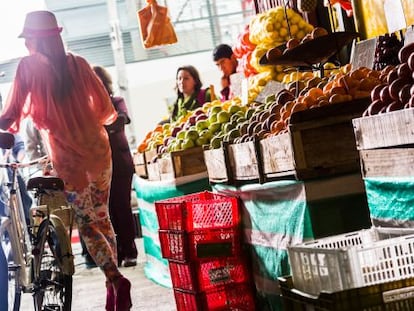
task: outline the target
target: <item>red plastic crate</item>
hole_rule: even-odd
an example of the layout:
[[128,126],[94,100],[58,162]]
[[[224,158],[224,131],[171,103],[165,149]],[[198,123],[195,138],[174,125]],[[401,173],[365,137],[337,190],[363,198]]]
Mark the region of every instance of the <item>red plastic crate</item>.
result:
[[240,283],[250,281],[248,265],[245,260],[238,258],[225,258],[223,259],[216,259],[212,260],[186,263],[182,263],[170,261],[169,266],[173,288],[192,291],[205,291],[213,289],[219,286],[235,283]]
[[226,311],[230,310],[247,311],[256,311],[253,287],[247,283],[240,283],[238,284],[233,284],[221,287],[211,291],[201,292],[191,292],[174,289],[174,293],[177,309],[177,311]]
[[240,221],[239,206],[237,198],[206,191],[182,196],[155,202],[156,211],[160,230],[184,230],[189,231],[214,228],[230,228],[238,225]]
[[220,229],[200,230],[191,232],[168,230],[159,230],[159,234],[162,256],[167,259],[181,262],[185,262],[204,259],[210,259],[224,257],[233,257],[241,253],[241,246],[240,229],[234,228],[230,229]]

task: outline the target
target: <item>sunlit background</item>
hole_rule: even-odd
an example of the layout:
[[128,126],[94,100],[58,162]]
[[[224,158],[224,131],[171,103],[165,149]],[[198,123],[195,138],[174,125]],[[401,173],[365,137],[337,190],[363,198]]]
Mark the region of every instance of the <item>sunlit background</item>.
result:
[[[16,37],[21,33],[27,12],[40,9],[52,10],[63,29],[62,36],[68,51],[81,55],[92,64],[99,64],[107,68],[113,77],[117,94],[121,94],[118,82],[127,80],[128,87],[123,89],[124,95],[128,97],[129,111],[133,121],[128,128],[131,133],[139,142],[158,121],[168,113],[167,106],[175,99],[174,80],[177,66],[191,64],[199,70],[204,86],[212,85],[219,90],[220,73],[212,60],[211,53],[215,45],[222,43],[231,44],[236,41],[238,35],[249,22],[254,13],[252,0],[159,0],[168,4],[169,13],[179,40],[177,44],[146,49],[142,45],[138,20],[136,12],[147,4],[144,0],[0,0],[0,71],[6,74],[0,78],[0,93],[5,101],[8,97],[11,84],[20,58],[28,54],[23,40]],[[115,61],[110,21],[108,14],[109,3],[116,3],[120,34],[119,38],[123,44],[123,54],[126,68],[115,65]]]
[[0,3],[0,55],[0,62],[5,60],[22,56],[27,54],[27,52],[22,39],[17,38],[22,29],[26,13],[33,10],[44,9],[44,0],[17,0],[9,1],[2,0]]

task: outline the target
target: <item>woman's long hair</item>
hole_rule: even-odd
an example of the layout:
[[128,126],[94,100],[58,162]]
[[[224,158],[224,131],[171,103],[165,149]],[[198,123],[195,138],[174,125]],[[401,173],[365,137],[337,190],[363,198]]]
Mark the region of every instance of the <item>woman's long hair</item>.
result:
[[58,35],[48,36],[46,37],[34,38],[35,42],[35,48],[37,52],[42,54],[48,58],[54,68],[55,74],[56,79],[54,79],[53,92],[54,97],[57,102],[65,98],[70,94],[72,87],[72,79],[69,70],[67,60],[67,56],[63,42],[61,37],[58,33]]
[[111,76],[107,70],[103,67],[98,65],[93,65],[92,68],[96,75],[99,77],[107,91],[110,96],[113,96],[113,84]]

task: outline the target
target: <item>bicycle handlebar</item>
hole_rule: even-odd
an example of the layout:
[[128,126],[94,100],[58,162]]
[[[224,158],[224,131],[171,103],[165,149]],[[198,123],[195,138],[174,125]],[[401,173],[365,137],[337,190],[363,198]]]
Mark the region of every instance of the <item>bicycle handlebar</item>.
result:
[[48,156],[47,155],[27,162],[16,162],[4,163],[0,163],[0,168],[24,168],[32,166],[38,164],[46,164],[50,161]]

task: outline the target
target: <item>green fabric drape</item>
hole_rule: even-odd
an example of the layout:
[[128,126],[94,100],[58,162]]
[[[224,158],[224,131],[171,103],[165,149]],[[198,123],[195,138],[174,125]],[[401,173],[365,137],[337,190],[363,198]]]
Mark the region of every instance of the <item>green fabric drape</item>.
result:
[[406,178],[396,177],[380,177],[375,178],[365,178],[364,180],[367,194],[368,204],[374,225],[406,227],[413,227],[414,223],[414,178],[404,177]]

